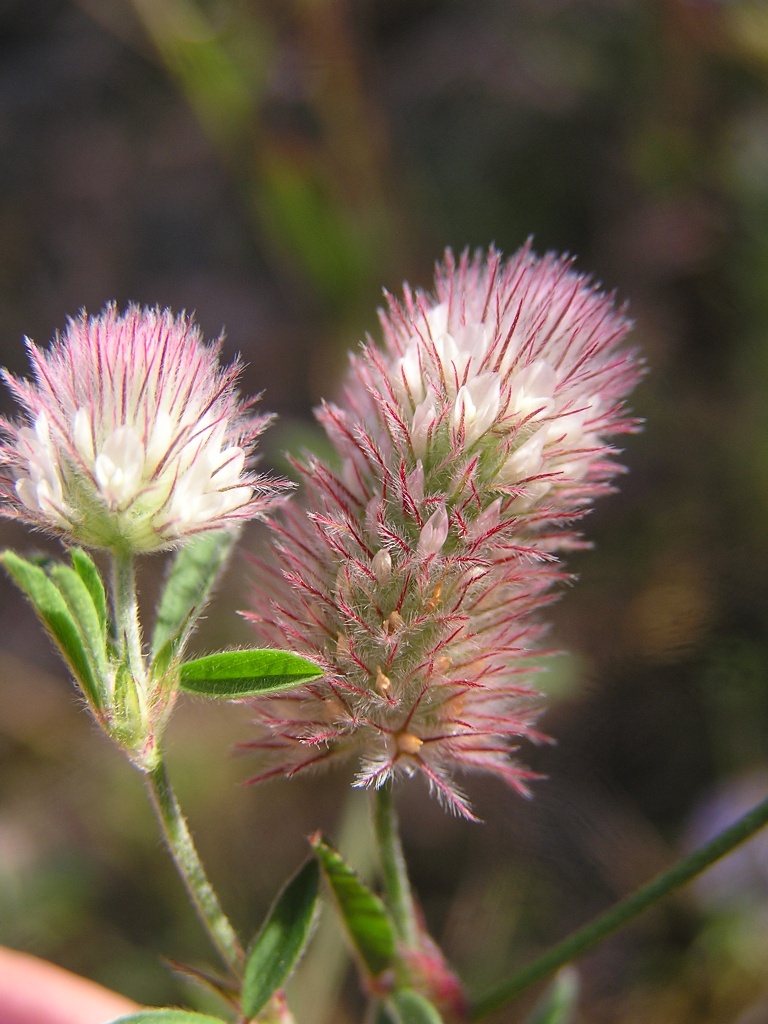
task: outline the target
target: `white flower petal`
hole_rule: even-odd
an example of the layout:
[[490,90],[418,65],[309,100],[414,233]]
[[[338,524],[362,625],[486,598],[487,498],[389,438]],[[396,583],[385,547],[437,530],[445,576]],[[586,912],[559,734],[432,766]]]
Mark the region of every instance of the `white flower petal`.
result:
[[91,418],[86,408],[80,407],[76,413],[73,426],[73,438],[75,447],[87,466],[92,466],[94,458],[93,427]]
[[506,460],[501,473],[504,482],[511,483],[527,479],[542,472],[544,465],[543,451],[547,435],[547,428],[541,428],[532,435],[515,450]]
[[455,432],[463,426],[465,443],[470,446],[492,427],[497,417],[501,402],[501,383],[498,373],[485,373],[470,379],[468,383],[460,388],[452,412],[451,421]]
[[419,350],[415,342],[400,360],[393,375],[393,386],[399,398],[403,403],[411,402],[415,405],[423,401],[425,394],[425,385]]
[[162,409],[157,412],[151,425],[150,432],[146,441],[145,464],[145,473],[150,476],[157,468],[160,463],[167,454],[172,440],[173,432],[173,422],[169,413]]
[[513,375],[510,385],[510,394],[508,411],[525,419],[534,415],[538,418],[548,413],[553,408],[553,397],[557,379],[555,371],[549,363],[540,358]]
[[376,578],[379,583],[384,583],[388,581],[391,576],[392,568],[392,562],[391,555],[386,549],[382,548],[373,556],[371,567]]
[[122,426],[113,431],[101,445],[94,461],[94,474],[100,489],[110,507],[126,505],[136,498],[140,490],[144,465],[144,449],[135,429],[130,426]]
[[417,458],[421,459],[426,455],[430,432],[436,421],[436,408],[434,400],[429,397],[416,407],[412,419],[410,432],[412,447]]
[[449,520],[445,505],[440,505],[424,525],[421,530],[417,548],[417,553],[422,556],[439,554],[443,547],[447,538],[449,530]]
[[20,499],[26,507],[35,511],[40,511],[41,507],[38,495],[38,485],[33,482],[29,477],[25,476],[17,479],[15,485],[15,489]]

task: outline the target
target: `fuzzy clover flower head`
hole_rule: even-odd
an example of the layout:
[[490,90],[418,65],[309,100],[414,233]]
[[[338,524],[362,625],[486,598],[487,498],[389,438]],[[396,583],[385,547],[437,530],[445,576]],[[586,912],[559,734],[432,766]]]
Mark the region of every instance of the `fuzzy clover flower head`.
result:
[[258,778],[294,773],[341,758],[357,758],[357,784],[379,786],[393,776],[421,774],[448,807],[470,818],[473,813],[456,779],[460,770],[491,772],[523,792],[530,774],[514,757],[521,738],[539,740],[534,725],[540,702],[532,684],[543,653],[541,609],[555,597],[555,584],[566,578],[560,554],[584,543],[573,526],[597,497],[609,491],[617,467],[610,439],[638,429],[623,402],[642,373],[636,354],[623,343],[631,325],[610,299],[561,256],[536,257],[527,245],[507,262],[494,250],[455,262],[450,252],[438,267],[432,295],[409,290],[382,315],[384,347],[368,342],[354,358],[342,402],[322,407],[318,415],[337,453],[333,465],[312,457],[300,465],[306,489],[305,508],[291,506],[272,527],[277,536],[273,560],[261,566],[272,582],[255,595],[251,617],[260,635],[272,643],[287,643],[324,666],[324,678],[289,694],[260,699],[255,705],[259,734],[251,744],[264,762]]
[[34,378],[26,381],[3,371],[3,379],[24,411],[20,420],[0,419],[0,513],[86,546],[142,552],[171,548],[199,531],[219,529],[266,512],[275,503],[281,488],[254,474],[249,466],[255,441],[270,419],[253,415],[234,387],[242,365],[219,366],[220,341],[206,346],[197,326],[185,315],[131,305],[122,314],[110,303],[99,316],[79,315],[45,351],[26,340]]

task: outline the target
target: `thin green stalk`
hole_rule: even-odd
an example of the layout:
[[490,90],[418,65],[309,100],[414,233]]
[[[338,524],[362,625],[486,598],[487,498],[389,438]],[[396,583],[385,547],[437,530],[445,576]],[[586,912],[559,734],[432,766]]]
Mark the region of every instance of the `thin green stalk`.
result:
[[414,903],[401,842],[397,816],[394,804],[392,783],[387,783],[375,793],[374,817],[375,829],[381,863],[383,884],[387,904],[392,915],[399,936],[406,946],[415,947],[418,942],[418,929]]
[[654,878],[635,892],[552,948],[532,963],[473,1003],[469,1019],[475,1021],[501,1008],[524,990],[588,951],[610,934],[692,879],[768,824],[768,799],[766,799],[709,842]]
[[118,643],[124,654],[131,675],[137,684],[137,688],[144,694],[146,678],[146,671],[142,648],[141,630],[139,620],[133,554],[114,551],[113,556],[113,601]]
[[244,954],[236,934],[219,901],[217,894],[208,879],[175,794],[171,786],[162,757],[158,759],[158,764],[144,775],[168,847],[187,890],[212,941],[224,961],[235,977],[242,976]]

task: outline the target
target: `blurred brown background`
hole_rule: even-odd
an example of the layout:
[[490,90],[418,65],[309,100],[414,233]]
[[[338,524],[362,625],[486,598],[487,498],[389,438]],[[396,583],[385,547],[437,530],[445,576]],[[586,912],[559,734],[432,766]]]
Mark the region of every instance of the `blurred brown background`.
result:
[[[581,578],[554,610],[553,642],[567,651],[544,680],[552,698],[542,724],[559,746],[523,753],[548,778],[527,804],[493,781],[467,784],[485,825],[447,818],[415,782],[400,791],[406,847],[430,927],[476,993],[635,886],[768,787],[768,6],[757,0],[0,0],[0,362],[24,371],[23,333],[44,344],[82,305],[95,312],[110,298],[193,309],[209,337],[226,327],[228,358],[240,350],[248,364],[245,386],[283,417],[266,443],[267,463],[282,469],[281,449],[316,441],[309,411],[322,395],[333,395],[349,347],[374,326],[381,285],[430,284],[433,263],[446,245],[515,249],[532,233],[537,249],[567,250],[630,307],[651,372],[634,401],[648,428],[625,446],[630,473],[584,525],[598,547],[570,562]],[[158,839],[139,778],[92,726],[30,612],[7,585],[2,592],[0,666],[0,941],[50,958],[149,1003],[197,1000],[160,959],[199,963],[211,957]],[[579,1021],[592,1024],[761,1024],[768,1021],[768,849],[763,841],[584,960]],[[322,826],[362,870],[372,870],[364,797],[351,798],[345,774],[243,789],[250,765],[229,751],[249,734],[248,709],[189,703],[178,712],[169,736],[171,767],[211,872],[244,935],[256,928],[276,888],[306,853],[305,835]],[[300,1024],[339,1024],[360,1019],[355,987],[328,919],[293,988]],[[246,603],[249,581],[237,562],[198,642],[199,651],[249,638],[234,611]],[[0,540],[26,550],[47,543],[5,523]],[[160,560],[146,564],[142,589],[149,610],[163,569]],[[525,1018],[524,1000],[497,1016],[511,1024]]]

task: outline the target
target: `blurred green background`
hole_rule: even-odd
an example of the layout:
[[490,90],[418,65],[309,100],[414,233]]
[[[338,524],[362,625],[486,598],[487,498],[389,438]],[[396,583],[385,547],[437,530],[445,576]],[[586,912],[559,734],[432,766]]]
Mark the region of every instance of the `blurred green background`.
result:
[[[336,390],[348,348],[374,326],[382,286],[427,285],[444,246],[516,248],[532,233],[537,249],[565,250],[629,305],[651,372],[633,402],[648,428],[625,445],[630,473],[584,524],[597,548],[570,561],[580,580],[554,608],[552,642],[566,651],[543,681],[552,698],[541,723],[559,745],[523,753],[546,776],[526,803],[494,781],[468,781],[484,826],[445,817],[416,781],[399,790],[407,854],[431,930],[476,993],[648,877],[768,788],[768,5],[754,0],[0,0],[0,361],[18,373],[25,369],[22,334],[44,344],[83,305],[95,313],[110,298],[192,309],[209,337],[227,327],[226,356],[241,352],[248,364],[244,387],[283,417],[266,442],[266,463],[281,469],[281,450],[312,441],[311,406]],[[161,960],[198,964],[212,958],[162,848],[138,776],[91,724],[30,612],[7,585],[0,596],[0,942],[38,953],[152,1004],[199,998]],[[594,1024],[764,1024],[768,1019],[768,845],[764,838],[583,961],[579,1022]],[[345,773],[247,789],[248,759],[230,753],[249,733],[248,709],[187,703],[169,730],[171,769],[212,875],[243,934],[254,930],[281,881],[306,854],[306,834],[323,827],[361,869],[372,871],[365,798],[350,795]],[[328,919],[292,988],[300,1024],[346,1024],[360,1019],[360,997]],[[250,579],[237,560],[197,643],[199,651],[250,639],[235,611],[247,603]],[[145,565],[141,591],[150,610],[164,568],[159,558]],[[0,541],[25,550],[47,543],[5,523]],[[497,1014],[498,1022],[522,1021],[528,1000]],[[253,551],[264,540],[254,528],[243,541]]]

